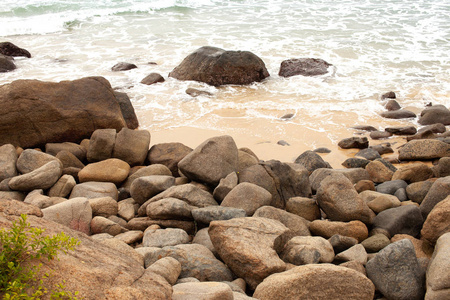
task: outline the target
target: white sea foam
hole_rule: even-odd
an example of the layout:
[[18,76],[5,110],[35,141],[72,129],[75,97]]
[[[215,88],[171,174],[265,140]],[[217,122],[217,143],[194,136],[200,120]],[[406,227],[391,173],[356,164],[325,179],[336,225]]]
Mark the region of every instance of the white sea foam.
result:
[[[384,109],[379,99],[381,93],[391,90],[396,91],[403,106],[418,110],[427,102],[440,103],[450,107],[450,30],[448,23],[450,4],[439,0],[419,1],[408,0],[368,1],[343,0],[338,2],[329,0],[308,1],[300,4],[293,0],[230,0],[226,1],[218,0],[99,0],[46,1],[36,0],[5,0],[0,3],[0,40],[8,40],[31,51],[33,59],[17,59],[18,70],[1,75],[0,84],[23,78],[57,81],[95,75],[104,76],[117,88],[129,94],[140,115],[148,119],[140,121],[151,130],[186,124],[202,127],[221,127],[220,119],[245,118],[258,118],[274,124],[274,130],[280,130],[279,118],[286,112],[295,112],[296,117],[282,124],[297,124],[311,128],[337,127],[342,120],[332,115],[350,113],[347,123],[356,122],[363,123]],[[226,49],[251,51],[263,59],[271,75],[266,81],[245,87],[229,86],[217,88],[194,82],[181,82],[168,78],[168,73],[190,53],[205,44]],[[299,76],[283,78],[277,75],[282,59],[317,56],[335,65],[335,73],[310,78]],[[140,84],[141,79],[151,72],[158,72],[166,78],[166,82],[150,86]],[[135,63],[139,69],[122,72],[113,72],[109,69],[120,60]],[[184,92],[189,86],[211,92],[215,96],[193,98]],[[217,113],[220,109],[240,112],[235,114]]]

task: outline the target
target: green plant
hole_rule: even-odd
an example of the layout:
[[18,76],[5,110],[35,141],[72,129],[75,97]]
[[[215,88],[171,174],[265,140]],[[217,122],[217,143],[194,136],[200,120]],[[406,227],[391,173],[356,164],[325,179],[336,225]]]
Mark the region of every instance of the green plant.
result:
[[[77,239],[68,236],[62,232],[51,237],[44,235],[45,230],[40,228],[33,228],[27,221],[27,216],[23,214],[17,222],[13,222],[10,230],[0,229],[0,295],[3,294],[2,299],[6,300],[19,299],[38,299],[50,292],[43,286],[43,281],[51,275],[46,274],[41,278],[37,278],[39,272],[43,264],[33,262],[45,257],[49,260],[57,259],[58,251],[67,252],[74,249],[79,243]],[[60,283],[49,294],[51,299],[76,299],[77,293],[73,294],[65,290],[65,286]]]

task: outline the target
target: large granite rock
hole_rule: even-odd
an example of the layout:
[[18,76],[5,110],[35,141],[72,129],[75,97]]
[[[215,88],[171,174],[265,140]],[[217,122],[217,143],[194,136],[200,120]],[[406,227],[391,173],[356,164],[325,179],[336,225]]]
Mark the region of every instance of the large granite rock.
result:
[[226,283],[218,282],[186,282],[184,283],[180,283],[173,286],[172,300],[190,300],[188,299],[197,300],[231,300],[235,299],[233,293],[232,289]]
[[212,242],[219,255],[227,265],[238,277],[243,278],[252,289],[255,289],[258,284],[266,277],[274,273],[284,271],[286,267],[285,263],[279,258],[277,253],[274,248],[274,243],[277,238],[288,231],[286,227],[278,221],[264,218],[253,217],[249,218],[240,218],[223,221],[214,221],[210,223],[209,234]]
[[444,200],[438,203],[431,211],[428,215],[423,225],[421,232],[421,236],[422,240],[425,240],[432,245],[434,245],[440,236],[450,231],[450,196],[447,196]]
[[330,220],[335,221],[345,221],[360,220],[366,223],[371,223],[371,219],[375,216],[353,187],[353,185],[348,178],[341,174],[336,173],[329,176],[323,180],[317,192],[317,202],[327,215]]
[[92,210],[88,200],[85,198],[74,198],[63,202],[49,207],[42,210],[43,214],[43,218],[59,223],[68,227],[72,229],[77,230],[89,235],[90,233],[90,225],[92,218]]
[[[108,81],[101,77],[89,77],[71,81],[63,81],[58,83],[33,80],[19,80],[0,86],[0,140],[4,143],[10,143],[16,146],[27,147],[37,147],[49,142],[61,142],[70,141],[77,142],[89,137],[97,128],[111,128],[120,129],[126,125],[118,102]],[[23,115],[27,115],[27,122],[23,121]]]
[[329,264],[321,264],[317,265],[308,265],[296,267],[282,273],[274,274],[268,277],[257,287],[253,296],[258,299],[265,300],[284,299],[282,300],[337,299],[372,300],[375,292],[375,288],[372,282],[365,276],[359,272],[346,267],[336,266]]
[[227,196],[222,200],[221,206],[226,207],[230,207],[242,209],[245,211],[248,216],[252,216],[258,208],[271,204],[272,195],[268,191],[261,187],[251,183],[244,182],[239,184],[233,189],[229,192]]
[[169,76],[181,80],[191,80],[203,82],[212,85],[217,86],[229,84],[236,84],[238,85],[249,84],[253,82],[259,82],[269,76],[268,72],[263,61],[253,53],[246,51],[226,51],[222,49],[214,47],[205,46],[200,48],[185,58],[182,63],[169,73]]
[[450,193],[450,176],[440,178],[433,183],[433,184],[420,205],[420,210],[424,219],[426,219],[431,210],[440,202],[444,200]]
[[163,143],[161,144],[157,144],[152,146],[148,152],[147,160],[148,160],[150,164],[161,164],[167,166],[175,177],[179,177],[178,166],[178,162],[180,161],[188,154],[194,149],[188,147],[181,143]]
[[183,158],[178,164],[179,170],[186,176],[192,180],[206,183],[215,186],[219,183],[220,179],[224,178],[231,173],[237,171],[238,165],[238,149],[232,137],[228,136],[220,136],[208,139]]
[[84,234],[52,221],[38,217],[26,207],[36,207],[18,202],[0,213],[0,228],[11,228],[11,221],[17,221],[20,213],[28,213],[28,221],[31,226],[45,229],[45,234],[52,235],[64,232],[70,236],[77,238],[80,242],[75,251],[71,251],[66,254],[60,253],[57,260],[48,261],[44,257],[38,262],[42,262],[42,274],[47,273],[53,274],[49,279],[43,281],[44,287],[50,290],[54,288],[56,283],[63,283],[67,290],[72,292],[79,291],[78,297],[86,299],[132,299],[131,295],[137,299],[145,299],[151,294],[153,299],[170,299],[172,292],[171,285],[162,277],[150,271],[146,271],[141,263],[129,255],[91,239]]
[[450,156],[450,144],[448,144],[438,140],[422,139],[424,140],[412,140],[405,144],[399,151],[399,160],[428,160],[438,158],[446,157]]
[[61,165],[59,161],[51,161],[40,167],[31,172],[22,175],[16,176],[10,179],[8,184],[11,190],[22,191],[31,191],[37,189],[47,189],[53,186],[58,180],[62,174],[62,170]]
[[406,205],[402,206],[388,209],[381,212],[375,217],[373,226],[376,228],[380,228],[386,230],[392,237],[396,234],[408,234],[415,237],[419,234],[422,227],[424,221],[419,208],[414,205]]
[[404,239],[389,245],[382,250],[366,264],[367,275],[372,281],[377,289],[388,299],[405,299],[403,300],[423,299],[424,293],[424,273],[418,262],[412,241]]
[[322,75],[328,73],[328,68],[333,65],[321,59],[315,58],[300,58],[298,59],[292,59],[284,60],[281,64],[279,72],[279,76],[285,77],[289,77],[297,75],[308,76],[313,76]]
[[422,111],[418,122],[422,125],[429,125],[439,123],[446,125],[450,125],[450,110],[444,106],[442,105],[435,105],[425,109]]
[[449,299],[450,291],[450,233],[446,233],[440,237],[437,241],[434,252],[428,267],[426,277],[426,291],[425,300],[434,300]]
[[146,130],[132,130],[127,128],[123,128],[117,133],[112,155],[112,157],[120,159],[128,163],[130,166],[143,165],[148,153],[150,141],[150,133]]

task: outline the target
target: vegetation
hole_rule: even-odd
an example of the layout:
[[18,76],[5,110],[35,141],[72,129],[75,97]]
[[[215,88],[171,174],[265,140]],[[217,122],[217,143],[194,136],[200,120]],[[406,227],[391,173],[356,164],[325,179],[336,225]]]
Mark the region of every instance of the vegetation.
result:
[[77,239],[68,236],[62,232],[51,237],[44,235],[44,229],[31,227],[27,220],[27,216],[23,214],[17,222],[13,222],[10,230],[0,229],[0,294],[3,300],[18,299],[39,299],[43,296],[48,294],[51,299],[77,299],[77,291],[73,294],[65,289],[63,283],[58,284],[49,292],[43,285],[45,279],[49,277],[49,274],[45,274],[42,278],[37,278],[43,263],[35,263],[41,258],[45,258],[49,260],[57,259],[58,251],[67,252],[74,249],[79,243]]

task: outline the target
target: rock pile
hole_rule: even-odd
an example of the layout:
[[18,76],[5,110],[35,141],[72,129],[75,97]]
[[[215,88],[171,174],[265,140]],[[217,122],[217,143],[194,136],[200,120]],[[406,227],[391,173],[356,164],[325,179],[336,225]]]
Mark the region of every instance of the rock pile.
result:
[[[51,233],[63,231],[82,240],[76,251],[62,256],[60,261],[45,264],[44,270],[56,269],[54,280],[64,279],[69,290],[78,290],[85,299],[307,299],[424,299],[444,299],[450,293],[450,195],[450,144],[436,140],[411,140],[400,151],[401,160],[437,159],[434,168],[419,161],[397,168],[382,158],[375,158],[357,168],[333,169],[316,153],[310,151],[299,156],[294,164],[275,161],[260,161],[249,149],[238,149],[230,135],[210,138],[193,150],[180,143],[154,144],[149,151],[151,137],[148,131],[123,128],[118,132],[114,129],[96,129],[90,138],[79,143],[47,143],[41,150],[17,148],[9,143],[0,147],[0,225],[8,228],[21,212],[29,214],[32,225],[45,228]],[[362,148],[368,143],[353,138],[341,144]]]

